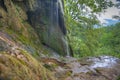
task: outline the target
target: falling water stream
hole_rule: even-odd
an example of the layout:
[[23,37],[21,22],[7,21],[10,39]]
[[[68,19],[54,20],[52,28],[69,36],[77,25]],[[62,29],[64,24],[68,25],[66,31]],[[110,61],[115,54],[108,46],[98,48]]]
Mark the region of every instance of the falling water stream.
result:
[[[51,36],[55,35],[53,34],[55,29],[53,28],[57,27],[61,29],[62,29],[61,32],[63,29],[63,28],[60,24],[61,21],[58,20],[60,20],[59,17],[60,19],[60,14],[64,14],[63,5],[62,0],[51,0],[49,3],[49,7],[48,5],[49,11],[48,10],[49,19],[48,17],[49,21],[49,25],[47,27],[47,33],[48,31],[47,39],[48,45],[50,42],[50,40],[48,40],[52,37]],[[64,36],[58,35],[60,34],[59,32],[57,36],[61,37],[62,43],[63,44],[65,49],[65,52],[67,55],[68,58],[70,56],[69,47],[67,42]]]

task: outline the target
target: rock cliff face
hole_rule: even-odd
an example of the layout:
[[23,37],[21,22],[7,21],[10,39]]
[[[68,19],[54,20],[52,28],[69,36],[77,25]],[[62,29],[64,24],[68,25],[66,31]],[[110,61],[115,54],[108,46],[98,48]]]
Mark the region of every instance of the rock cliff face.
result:
[[[69,53],[68,46],[67,42],[65,38],[66,30],[64,20],[63,4],[63,1],[61,0],[35,0],[33,6],[27,11],[28,19],[30,23],[37,32],[38,35],[41,40],[42,43],[47,46],[59,53],[63,55],[65,55]],[[31,5],[30,3],[29,6]]]
[[[37,45],[43,45],[56,52],[61,55],[65,56],[65,55],[69,54],[69,51],[68,44],[65,37],[66,33],[66,30],[64,20],[63,3],[63,1],[61,0],[0,0],[0,25],[1,31],[9,34],[16,42],[18,44],[24,44],[24,48],[32,53],[35,52],[35,49],[38,50],[37,48],[42,48]],[[15,35],[17,36],[13,36],[13,34]],[[19,43],[18,42],[19,40]],[[22,46],[23,48],[23,45]]]

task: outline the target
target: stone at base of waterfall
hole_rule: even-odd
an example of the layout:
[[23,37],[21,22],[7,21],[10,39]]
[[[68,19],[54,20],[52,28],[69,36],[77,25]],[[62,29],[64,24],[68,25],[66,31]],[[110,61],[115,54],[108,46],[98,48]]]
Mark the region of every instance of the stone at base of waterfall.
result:
[[[90,57],[78,60],[76,59],[68,58],[72,60],[66,61],[61,61],[61,63],[66,63],[63,65],[57,65],[53,71],[55,72],[55,76],[59,79],[57,80],[117,80],[120,75],[120,59],[109,56],[102,56],[98,57],[91,57],[90,59]],[[64,59],[67,60],[67,58]]]
[[[117,79],[120,75],[120,59],[109,56],[101,56],[99,57],[86,58],[86,59],[80,61],[76,61],[68,64],[71,69],[73,73],[72,74],[73,80],[117,80]],[[83,66],[83,61],[85,61],[84,64]]]

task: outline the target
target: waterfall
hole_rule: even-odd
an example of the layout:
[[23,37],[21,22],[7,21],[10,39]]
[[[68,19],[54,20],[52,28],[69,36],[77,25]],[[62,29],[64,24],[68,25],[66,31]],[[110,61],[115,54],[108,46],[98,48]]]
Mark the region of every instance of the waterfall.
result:
[[[70,53],[68,44],[67,39],[63,38],[62,39],[65,44],[64,44],[66,51],[66,55],[67,53],[66,57],[70,57]],[[58,6],[60,7],[61,13],[62,14],[64,14],[64,9],[62,0],[58,0]],[[59,14],[59,13],[58,12],[58,14]],[[65,27],[65,26],[64,25],[64,27]],[[64,28],[63,27],[63,29],[64,29]]]
[[64,45],[66,49],[66,54],[67,52],[66,57],[70,57],[70,53],[68,43],[65,38],[62,38],[62,39],[65,44]]
[[64,14],[64,11],[63,4],[62,0],[58,0],[58,2],[60,6],[62,14]]

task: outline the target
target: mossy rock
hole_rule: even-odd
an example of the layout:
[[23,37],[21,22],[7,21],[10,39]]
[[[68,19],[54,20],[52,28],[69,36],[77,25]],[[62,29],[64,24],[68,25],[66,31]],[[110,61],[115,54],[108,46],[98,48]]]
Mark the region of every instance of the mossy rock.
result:
[[13,56],[12,56],[8,53],[4,52],[0,52],[0,79],[5,80],[57,80],[53,77],[52,73],[43,67],[40,62],[39,62],[30,55],[28,55],[30,54],[24,51],[22,51],[21,54],[25,56],[23,57],[26,57],[27,61],[21,60],[23,59],[18,59],[17,57]]

